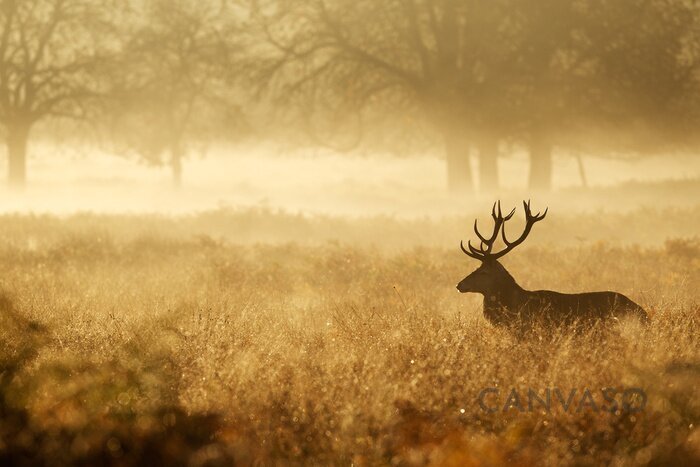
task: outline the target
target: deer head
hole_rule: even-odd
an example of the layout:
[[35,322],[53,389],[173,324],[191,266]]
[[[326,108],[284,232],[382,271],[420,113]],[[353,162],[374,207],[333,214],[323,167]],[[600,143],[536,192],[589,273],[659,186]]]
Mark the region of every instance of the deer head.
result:
[[[469,240],[466,248],[461,241],[460,246],[463,252],[470,257],[478,260],[482,263],[480,267],[466,277],[456,287],[461,293],[472,292],[481,293],[485,295],[491,294],[505,286],[515,284],[514,280],[497,260],[512,250],[526,239],[535,223],[545,218],[548,208],[542,213],[532,214],[529,201],[523,202],[526,219],[525,229],[518,239],[512,242],[507,239],[505,231],[505,223],[512,218],[515,212],[515,207],[506,217],[502,215],[500,200],[493,205],[492,216],[494,223],[494,228],[490,237],[486,237],[479,232],[476,219],[474,223],[474,230],[480,242],[479,248],[472,246]],[[493,246],[500,232],[505,247],[501,251],[493,252]]]

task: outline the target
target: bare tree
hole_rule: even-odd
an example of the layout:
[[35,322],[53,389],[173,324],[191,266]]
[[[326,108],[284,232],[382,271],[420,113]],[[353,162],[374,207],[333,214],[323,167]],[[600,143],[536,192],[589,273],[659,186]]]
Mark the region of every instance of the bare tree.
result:
[[628,8],[623,10],[617,2],[606,2],[608,14],[617,19],[618,28],[598,29],[597,33],[607,39],[608,44],[599,54],[602,75],[609,100],[607,106],[601,106],[600,117],[622,136],[623,145],[616,150],[644,154],[671,150],[686,146],[690,142],[697,144],[695,127],[698,123],[697,114],[693,109],[698,102],[698,88],[700,80],[700,8],[697,3],[670,0],[661,2],[646,0],[626,0]]
[[687,138],[677,133],[688,113],[680,109],[697,81],[697,64],[693,63],[692,40],[693,32],[700,25],[690,3],[681,1],[623,0],[589,0],[585,1],[533,0],[513,3],[519,34],[515,47],[518,66],[508,75],[514,77],[513,86],[521,86],[515,109],[520,121],[517,136],[529,146],[531,163],[529,181],[530,189],[549,190],[552,184],[552,153],[554,147],[577,151],[585,148],[597,153],[658,152],[659,143],[668,148]]
[[213,132],[220,129],[231,109],[224,97],[228,91],[224,86],[223,73],[228,63],[229,52],[224,35],[231,31],[232,19],[226,2],[182,0],[146,0],[133,10],[119,68],[113,80],[111,107],[113,135],[117,145],[136,152],[148,163],[155,165],[167,164],[171,168],[175,186],[182,185],[182,162],[197,137],[211,137]]
[[[494,64],[504,56],[496,50],[503,43],[483,29],[500,27],[503,1],[483,2],[468,0],[391,0],[380,2],[368,0],[293,0],[286,2],[255,2],[255,14],[261,31],[270,46],[268,58],[255,81],[264,84],[283,100],[296,102],[306,115],[322,114],[325,121],[333,114],[323,112],[327,108],[360,118],[384,117],[395,122],[407,114],[424,121],[442,138],[447,160],[448,185],[452,191],[471,190],[473,185],[468,153],[470,143],[479,146],[482,187],[491,188],[498,184],[495,161],[498,139],[498,131],[493,112],[500,76],[494,72]],[[413,128],[405,128],[404,138]]]
[[[499,142],[506,139],[530,148],[529,188],[548,191],[552,187],[554,147],[567,151],[594,142],[600,150],[610,150],[616,134],[643,141],[649,133],[659,141],[678,140],[692,112],[692,89],[697,89],[697,67],[689,63],[698,55],[692,31],[698,29],[697,6],[680,0],[576,0],[490,0],[389,0],[381,2],[366,0],[292,0],[283,2],[258,0],[253,3],[261,38],[266,38],[268,60],[260,67],[255,82],[266,86],[281,102],[294,102],[302,120],[318,119],[304,126],[316,130],[320,121],[332,136],[349,127],[359,129],[351,142],[368,141],[372,129],[385,133],[387,122],[400,125],[405,115],[424,123],[442,138],[447,161],[449,187],[454,190],[472,189],[468,148],[475,145],[479,154],[479,185],[488,191],[498,187],[497,164]],[[407,126],[399,133],[404,140],[414,135],[416,126]]]
[[86,116],[88,102],[98,95],[99,80],[95,79],[94,72],[109,54],[108,22],[104,16],[103,2],[96,0],[0,0],[0,124],[5,130],[7,143],[9,183],[15,187],[22,187],[26,184],[27,150],[31,129],[39,122],[50,118],[67,118],[80,119]]

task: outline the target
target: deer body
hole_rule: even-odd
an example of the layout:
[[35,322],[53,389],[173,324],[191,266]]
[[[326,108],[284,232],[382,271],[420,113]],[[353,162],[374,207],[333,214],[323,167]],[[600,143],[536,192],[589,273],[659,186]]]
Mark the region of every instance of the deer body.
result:
[[[484,295],[484,314],[487,320],[495,325],[524,329],[537,322],[545,326],[581,324],[614,318],[635,317],[643,322],[647,322],[647,314],[641,307],[625,296],[616,292],[595,292],[575,294],[567,294],[546,290],[528,291],[519,286],[515,280],[497,260],[525,239],[534,223],[544,218],[546,214],[532,216],[529,203],[525,203],[526,223],[525,231],[518,240],[511,243],[507,239],[503,230],[503,224],[514,215],[514,210],[506,217],[502,216],[499,202],[497,215],[495,204],[492,213],[495,223],[495,229],[490,239],[480,235],[475,222],[475,230],[481,241],[481,249],[474,248],[469,242],[467,250],[462,244],[462,250],[472,258],[479,259],[482,263],[480,267],[461,281],[456,288],[463,293],[472,292]],[[498,253],[492,253],[492,247],[500,230],[506,248]]]
[[501,277],[488,286],[481,286],[479,290],[471,290],[469,276],[457,286],[460,292],[476,292],[484,295],[483,309],[484,315],[489,322],[498,326],[516,326],[521,327],[529,323],[539,323],[543,325],[572,325],[614,318],[635,317],[646,322],[647,316],[643,309],[627,297],[619,293],[612,291],[569,294],[546,290],[531,291],[521,288],[500,263],[492,267]]

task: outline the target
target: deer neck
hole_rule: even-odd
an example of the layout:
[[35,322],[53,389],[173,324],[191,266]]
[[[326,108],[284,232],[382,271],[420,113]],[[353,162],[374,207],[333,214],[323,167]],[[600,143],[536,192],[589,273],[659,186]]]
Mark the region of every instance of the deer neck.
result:
[[523,288],[519,286],[513,277],[503,268],[500,275],[493,288],[484,293],[484,303],[485,307],[490,309],[497,308],[509,308],[520,302],[522,295],[526,292]]

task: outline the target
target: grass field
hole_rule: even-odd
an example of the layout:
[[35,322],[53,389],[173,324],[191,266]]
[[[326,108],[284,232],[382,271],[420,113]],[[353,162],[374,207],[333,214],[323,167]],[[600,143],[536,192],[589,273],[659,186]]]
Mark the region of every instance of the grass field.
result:
[[[251,464],[418,465],[599,465],[687,465],[700,462],[700,251],[700,207],[607,214],[552,215],[535,229],[529,241],[502,261],[523,287],[571,292],[613,289],[627,295],[647,309],[652,323],[646,328],[624,326],[574,335],[567,331],[535,335],[524,341],[493,327],[482,317],[479,297],[458,294],[454,285],[477,265],[458,251],[458,241],[472,229],[470,217],[427,220],[313,218],[264,211],[216,212],[186,217],[72,215],[68,217],[4,215],[0,224],[0,463],[117,464],[162,460],[185,465]],[[528,389],[541,396],[554,387],[574,399],[567,411],[560,404],[527,406]],[[647,399],[642,411],[623,407],[622,394],[628,388],[642,389]],[[498,390],[486,399],[493,412],[482,409],[478,395],[486,388]],[[614,388],[617,408],[603,399],[602,388]],[[523,410],[508,402],[513,389],[522,399]],[[588,389],[596,406],[581,403]]]

